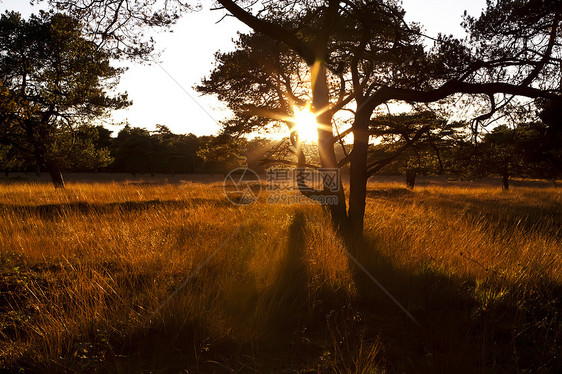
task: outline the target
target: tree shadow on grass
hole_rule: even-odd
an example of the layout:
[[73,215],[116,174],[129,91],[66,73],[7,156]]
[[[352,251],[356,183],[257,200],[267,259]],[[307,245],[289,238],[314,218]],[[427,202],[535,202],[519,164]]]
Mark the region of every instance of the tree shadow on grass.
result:
[[[321,356],[326,349],[327,317],[338,314],[337,328],[359,322],[363,326],[365,335],[354,336],[356,330],[342,331],[335,343],[344,347],[351,340],[379,340],[383,347],[386,371],[390,373],[463,373],[486,372],[560,372],[562,368],[556,359],[560,354],[562,286],[552,282],[536,289],[540,291],[525,299],[508,293],[517,287],[499,281],[481,285],[472,279],[455,276],[430,264],[414,269],[398,268],[391,259],[377,250],[381,239],[371,236],[358,243],[358,248],[347,248],[352,253],[359,253],[357,260],[420,322],[418,327],[367,277],[355,270],[355,280],[358,291],[357,300],[337,296],[331,303],[318,302],[329,297],[327,289],[320,293],[310,292],[311,280],[306,264],[307,216],[297,211],[289,227],[287,246],[273,283],[263,296],[251,287],[248,292],[254,294],[239,311],[246,312],[250,322],[259,306],[265,332],[254,342],[227,336],[215,336],[207,321],[189,316],[170,316],[146,329],[137,329],[111,338],[113,348],[103,362],[81,361],[72,354],[86,342],[99,342],[106,337],[93,335],[73,345],[66,357],[47,367],[54,372],[66,367],[79,371],[139,372],[146,369],[155,372],[178,372],[182,370],[205,373],[256,372],[301,372],[319,366]],[[256,298],[267,299],[261,305],[251,304]],[[343,363],[353,370],[353,361]]]
[[556,282],[548,281],[526,294],[517,288],[526,286],[510,284],[506,279],[490,279],[484,282],[454,275],[443,269],[427,264],[416,269],[397,268],[391,259],[377,251],[381,239],[369,236],[359,244],[354,253],[360,253],[357,259],[367,271],[381,283],[419,322],[419,326],[412,322],[388,296],[367,276],[355,266],[354,273],[360,299],[359,307],[365,315],[371,336],[381,336],[387,360],[387,367],[390,372],[429,373],[453,373],[538,371],[557,372],[562,369],[556,358],[562,350],[558,339],[562,335],[561,318],[558,311],[562,306],[562,286]]
[[[297,212],[293,218],[288,230],[288,241],[272,284],[264,291],[258,291],[252,280],[245,276],[236,277],[222,289],[217,290],[218,298],[217,310],[231,325],[232,331],[219,338],[213,331],[213,327],[208,325],[209,321],[194,319],[189,320],[171,316],[154,325],[147,331],[139,332],[137,338],[129,338],[125,355],[136,358],[125,363],[128,367],[159,372],[177,372],[188,368],[190,372],[213,373],[239,373],[273,372],[299,366],[309,359],[309,355],[320,356],[315,347],[295,341],[305,320],[310,320],[307,291],[308,277],[304,258],[306,249],[305,216],[302,212]],[[190,284],[203,281],[207,275],[204,268]],[[257,328],[261,331],[250,331]],[[295,343],[299,348],[295,350]]]
[[[538,286],[527,296],[517,294],[517,286],[500,279],[492,279],[487,283],[480,283],[473,279],[454,275],[429,263],[413,269],[397,267],[391,258],[379,252],[380,238],[367,236],[351,253],[359,253],[357,259],[417,321],[417,326],[369,277],[354,267],[357,300],[348,295],[336,295],[329,304],[321,301],[331,297],[328,290],[310,292],[312,277],[306,266],[307,218],[303,212],[296,212],[289,227],[287,247],[273,283],[270,287],[258,314],[263,318],[263,329],[256,341],[232,340],[213,344],[211,360],[222,364],[222,368],[237,368],[246,373],[243,362],[252,355],[253,371],[272,372],[295,368],[306,369],[318,367],[320,358],[326,350],[334,352],[326,335],[338,333],[336,344],[348,347],[379,339],[383,347],[386,370],[391,373],[456,373],[537,371],[556,372],[562,368],[556,360],[560,353],[561,319],[558,312],[561,308],[562,286],[553,282]],[[355,364],[351,351],[338,358],[337,365],[351,370]],[[248,303],[246,309],[251,319],[256,315],[255,305]],[[336,326],[335,331],[329,331],[328,318]]]
[[[468,326],[469,312],[475,305],[474,300],[470,297],[461,293],[461,281],[450,278],[437,272],[427,272],[423,275],[396,268],[392,261],[378,252],[376,242],[365,238],[354,250],[357,261],[362,265],[362,269],[350,262],[359,296],[359,309],[364,313],[370,334],[374,336],[380,336],[385,352],[389,372],[428,373],[464,373],[473,372],[478,366],[475,360],[474,347],[462,341],[463,333],[461,326]],[[447,344],[440,344],[442,329],[446,327],[449,335]],[[385,292],[367,275],[365,270],[385,288]],[[405,308],[415,320],[410,319],[401,307]],[[438,330],[432,327],[438,321]],[[392,300],[386,293],[390,294],[396,301]],[[458,341],[454,341],[457,336],[462,338]]]
[[305,227],[306,223],[305,215],[301,212],[297,211],[289,227],[288,240],[287,248],[276,278],[275,282],[271,288],[272,298],[276,300],[278,305],[281,305],[288,310],[275,311],[280,314],[285,314],[292,309],[300,309],[306,297],[306,290],[308,281],[305,261],[306,239]]
[[[223,299],[220,303],[222,311],[232,325],[234,335],[226,340],[213,342],[208,354],[200,356],[200,361],[207,364],[199,364],[200,372],[238,372],[245,373],[286,371],[290,373],[294,369],[309,366],[307,361],[315,361],[320,355],[317,346],[300,339],[302,331],[315,317],[311,312],[308,290],[308,277],[305,259],[306,243],[306,216],[298,210],[293,217],[288,229],[287,245],[275,273],[273,283],[266,290],[258,291],[252,279],[246,277],[234,278],[225,290],[220,290]],[[174,350],[180,350],[186,353],[193,350],[192,341],[182,340],[190,343],[183,348],[180,340],[174,339]],[[199,331],[199,341],[206,333],[204,324],[197,327]],[[167,347],[172,346],[168,338]],[[208,362],[217,363],[210,366]],[[164,357],[169,353],[163,352]],[[190,360],[196,359],[193,355]]]

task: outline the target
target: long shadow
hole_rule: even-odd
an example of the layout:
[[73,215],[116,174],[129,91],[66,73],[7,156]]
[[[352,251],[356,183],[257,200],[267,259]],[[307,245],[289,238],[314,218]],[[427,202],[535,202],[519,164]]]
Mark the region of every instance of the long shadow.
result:
[[[277,372],[280,367],[289,368],[293,365],[302,364],[302,354],[305,349],[314,349],[313,356],[309,356],[309,352],[303,355],[309,357],[317,357],[321,354],[314,347],[294,341],[296,334],[300,331],[298,327],[305,320],[311,320],[312,316],[305,314],[310,310],[307,289],[308,277],[305,259],[306,241],[306,216],[297,210],[288,229],[288,239],[286,248],[273,283],[268,289],[266,297],[260,297],[269,301],[258,306],[253,302],[258,298],[257,291],[251,281],[245,278],[235,279],[226,293],[225,306],[231,323],[253,323],[252,319],[257,318],[261,320],[259,324],[264,330],[253,337],[256,341],[248,341],[243,337],[214,342],[211,352],[202,356],[201,361],[208,361],[197,368],[202,372],[213,372],[217,373],[238,372],[244,373],[257,372]],[[146,355],[150,355],[159,362],[165,362],[165,358],[171,356],[170,348],[171,344],[170,331],[150,331],[152,337],[148,339],[154,343],[147,347]],[[213,333],[202,331],[205,323],[194,321],[195,331],[189,329],[177,333],[178,337],[173,339],[177,352],[183,352],[184,358],[193,362],[194,358],[189,352],[193,339]],[[170,369],[182,369],[175,358],[170,365]],[[251,370],[244,363],[245,357],[253,357],[250,364]],[[300,353],[296,354],[292,352],[296,344]],[[167,348],[162,350],[159,346]],[[145,336],[142,340],[147,341]]]
[[217,207],[227,207],[232,205],[227,200],[204,199],[190,199],[186,200],[151,200],[133,201],[115,202],[102,204],[94,203],[80,202],[57,204],[29,205],[0,204],[0,212],[6,212],[24,216],[33,214],[45,219],[56,219],[63,215],[76,213],[83,214],[88,214],[92,213],[101,214],[105,214],[119,212],[134,212],[148,210],[156,208],[164,208],[181,209],[199,205],[208,204]]
[[[319,357],[323,354],[322,340],[326,330],[326,316],[336,311],[345,316],[344,309],[353,309],[348,318],[361,321],[366,327],[366,334],[361,339],[382,341],[385,360],[385,372],[398,373],[550,372],[562,372],[562,362],[556,361],[562,351],[559,340],[562,335],[562,319],[558,311],[562,309],[562,285],[552,282],[540,289],[546,292],[535,296],[516,306],[508,296],[499,296],[486,305],[477,297],[488,295],[487,290],[473,280],[452,275],[431,265],[415,270],[397,267],[392,259],[378,251],[382,239],[371,235],[347,247],[348,252],[357,254],[357,260],[418,320],[419,326],[412,322],[388,296],[359,269],[353,266],[358,296],[357,302],[341,299],[339,304],[319,304],[312,306],[308,295],[309,279],[305,258],[307,235],[305,214],[297,211],[289,227],[287,248],[274,282],[270,289],[271,307],[266,311],[265,324],[271,331],[263,339],[264,345],[255,350],[248,344],[225,340],[213,345],[213,353],[204,357],[209,361],[236,362],[230,368],[236,367],[241,372],[250,372],[239,359],[249,352],[258,361],[253,363],[258,372],[289,372],[310,357]],[[179,372],[181,368],[196,372],[233,372],[227,368],[194,365],[193,342],[203,336],[213,336],[208,331],[200,331],[205,322],[194,320],[176,331],[175,326],[161,327],[125,336],[126,342],[118,342],[129,349],[117,353],[129,356],[131,361],[123,367],[136,372],[149,368],[161,372]],[[301,326],[313,330],[303,337],[313,340],[317,336],[319,344],[304,343]],[[120,361],[116,357],[116,365],[110,368],[120,367]],[[326,296],[316,294],[316,299]],[[347,334],[346,339],[354,338]]]
[[[469,326],[469,311],[475,307],[474,300],[461,293],[461,281],[452,279],[436,272],[430,272],[420,275],[396,267],[390,259],[376,250],[378,244],[376,240],[366,238],[347,247],[363,268],[358,267],[354,262],[349,261],[359,298],[359,308],[364,314],[371,337],[381,337],[387,360],[387,369],[391,372],[422,373],[472,373],[478,366],[474,360],[478,353],[470,344],[452,345],[444,346],[440,343],[439,328],[435,331],[436,326],[446,326],[450,336],[462,335],[462,326]],[[416,321],[411,320],[400,308],[405,308]],[[386,292],[369,277],[373,276]],[[393,301],[387,293],[391,294]]]
[[[516,291],[518,286],[502,284],[503,279],[491,283],[489,288],[477,283],[472,279],[455,276],[430,264],[417,270],[397,268],[389,257],[376,250],[382,240],[371,236],[348,247],[349,252],[358,254],[356,258],[369,273],[419,322],[419,326],[412,322],[388,296],[360,269],[350,262],[360,299],[359,308],[364,314],[371,337],[382,338],[389,372],[424,373],[454,373],[538,371],[541,367],[549,372],[558,372],[562,367],[555,359],[561,346],[554,337],[562,334],[561,321],[558,311],[562,306],[562,285],[549,281],[541,289],[544,293],[530,300],[521,300],[518,295],[505,295],[497,290],[497,286]],[[541,323],[547,323],[551,328],[542,330]],[[522,314],[522,304],[527,312]],[[485,303],[482,298],[490,298]]]
[[[305,321],[311,320],[311,316],[306,314],[309,310],[307,289],[308,277],[305,259],[306,241],[306,216],[297,210],[288,229],[288,239],[286,248],[272,285],[268,288],[267,295],[259,297],[251,281],[245,278],[235,279],[226,293],[225,306],[232,324],[254,323],[253,319],[259,319],[258,325],[263,329],[249,339],[241,335],[233,341],[228,340],[213,344],[213,352],[206,356],[208,362],[200,365],[199,372],[239,372],[243,373],[258,372],[277,372],[282,368],[298,367],[301,363],[303,352],[308,349],[314,350],[313,355],[308,352],[303,355],[307,357],[319,357],[317,347],[293,341],[300,331],[299,326]],[[169,336],[159,331],[154,331],[154,339],[165,347],[169,347],[170,343],[165,341]],[[171,353],[167,351],[158,353],[158,362]],[[252,357],[251,370],[244,363],[245,357]],[[253,302],[258,298],[268,301],[257,305]],[[210,365],[209,362],[216,362],[217,366]],[[181,346],[175,338],[177,347]],[[154,352],[147,353],[156,356]],[[193,332],[187,331],[188,336]],[[296,349],[300,353],[293,353]]]
[[[308,279],[306,265],[304,260],[306,245],[306,239],[305,230],[306,220],[305,215],[298,210],[295,214],[289,227],[287,247],[274,282],[270,289],[271,307],[266,325],[271,329],[271,333],[278,336],[287,330],[287,327],[293,325],[305,308],[307,294],[306,293]],[[266,339],[271,341],[271,337],[266,335]]]
[[[391,299],[360,269],[350,260],[358,295],[356,301],[336,294],[331,303],[322,302],[329,297],[326,289],[313,294],[314,300],[307,300],[306,288],[310,285],[304,259],[307,237],[305,216],[297,211],[289,228],[289,240],[286,254],[272,290],[275,307],[269,311],[269,324],[275,336],[266,336],[267,347],[274,352],[287,345],[288,340],[303,324],[309,329],[307,338],[313,340],[312,344],[297,343],[292,349],[305,353],[309,357],[319,357],[327,342],[322,334],[328,334],[328,316],[334,316],[337,333],[345,346],[356,346],[379,339],[384,347],[385,369],[392,373],[472,373],[486,366],[486,359],[481,357],[482,342],[494,344],[493,338],[485,338],[478,323],[484,323],[472,315],[479,305],[469,290],[475,288],[475,282],[465,279],[458,279],[432,269],[416,273],[410,270],[397,268],[391,259],[376,250],[378,244],[376,238],[367,239],[348,244],[347,248],[370,274],[417,319],[419,325],[411,321]],[[359,325],[366,328],[361,338],[357,333],[361,331]],[[276,337],[278,344],[272,343]]]
[[304,260],[306,245],[305,229],[306,221],[305,215],[301,212],[297,210],[289,228],[289,234],[286,254],[278,274],[277,284],[279,297],[283,297],[289,300],[297,298],[302,295],[303,289],[307,282],[306,266]]
[[[289,228],[289,239],[286,253],[274,284],[271,288],[272,307],[268,312],[267,326],[271,330],[264,337],[261,353],[268,356],[289,349],[296,351],[307,357],[320,357],[327,344],[328,323],[334,322],[341,343],[347,346],[357,346],[378,339],[382,342],[386,363],[385,369],[392,373],[472,373],[481,369],[479,332],[472,333],[467,331],[474,328],[471,313],[477,306],[475,299],[465,290],[474,286],[474,282],[454,278],[436,271],[425,271],[418,274],[395,266],[390,259],[377,252],[377,240],[369,239],[355,242],[354,247],[347,246],[348,252],[357,254],[356,259],[418,320],[420,327],[411,321],[400,309],[372,280],[350,261],[358,296],[355,301],[348,295],[329,295],[330,290],[316,290],[311,301],[306,290],[310,285],[305,260],[307,234],[306,229],[306,215],[297,211]],[[307,330],[306,340],[310,339],[311,343],[305,345],[299,331],[305,325]],[[357,326],[365,326],[365,335],[359,337],[362,328]],[[288,356],[283,359],[299,359]],[[346,364],[354,365],[352,359]],[[295,343],[296,337],[302,341]]]

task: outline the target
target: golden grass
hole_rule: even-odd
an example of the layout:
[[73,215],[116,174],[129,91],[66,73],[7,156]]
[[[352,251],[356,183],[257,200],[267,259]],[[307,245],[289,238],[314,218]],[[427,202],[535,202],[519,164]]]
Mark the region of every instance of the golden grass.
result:
[[221,183],[133,184],[115,183],[70,183],[63,192],[42,184],[0,185],[0,368],[16,371],[20,366],[33,371],[137,371],[242,372],[332,372],[345,373],[558,370],[562,329],[560,316],[562,272],[561,189],[553,187],[534,188],[518,187],[505,194],[496,187],[431,186],[409,191],[394,183],[371,183],[367,202],[366,237],[359,260],[421,324],[418,328],[374,284],[362,280],[350,266],[343,243],[334,236],[325,213],[316,205],[267,205],[264,198],[251,206],[237,207],[225,201]]

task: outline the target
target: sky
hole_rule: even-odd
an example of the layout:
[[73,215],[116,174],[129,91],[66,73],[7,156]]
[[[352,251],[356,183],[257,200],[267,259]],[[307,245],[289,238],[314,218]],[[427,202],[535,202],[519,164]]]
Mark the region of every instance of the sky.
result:
[[[116,123],[128,122],[133,126],[144,127],[152,131],[157,124],[167,125],[174,133],[192,133],[198,136],[216,134],[220,128],[218,122],[228,117],[229,113],[223,104],[213,97],[200,95],[192,89],[212,70],[215,52],[219,50],[225,52],[233,49],[233,41],[239,32],[249,32],[248,28],[233,17],[227,17],[218,23],[225,13],[221,10],[210,11],[212,1],[207,1],[200,12],[188,13],[172,28],[173,33],[160,33],[155,35],[156,48],[162,52],[155,63],[148,65],[127,63],[128,69],[121,79],[117,92],[127,92],[134,105],[124,110],[115,111],[112,116],[112,121]],[[464,33],[460,24],[465,10],[471,15],[479,15],[485,4],[485,0],[468,0],[462,1],[440,0],[403,0],[407,21],[421,22],[430,36],[436,36],[438,32],[463,37]],[[28,0],[0,0],[0,11],[12,10],[19,11],[24,17],[38,10],[30,5]],[[118,131],[122,126],[104,123],[110,130]]]

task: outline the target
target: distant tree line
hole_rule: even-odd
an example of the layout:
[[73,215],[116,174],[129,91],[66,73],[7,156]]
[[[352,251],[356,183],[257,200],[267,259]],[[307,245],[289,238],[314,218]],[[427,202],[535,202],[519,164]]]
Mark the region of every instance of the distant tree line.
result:
[[[562,112],[545,102],[537,120],[518,123],[512,126],[500,125],[475,138],[471,132],[465,131],[467,124],[460,122],[449,122],[432,112],[409,113],[375,117],[372,133],[383,141],[370,147],[369,158],[379,175],[404,175],[407,188],[414,188],[417,176],[442,175],[464,180],[472,180],[492,175],[501,176],[503,189],[509,189],[509,178],[516,177],[556,180],[562,176]],[[284,166],[276,161],[289,158],[287,142],[257,137],[251,140],[226,134],[214,136],[197,136],[193,134],[175,134],[165,125],[157,125],[154,131],[126,125],[114,137],[110,130],[102,126],[82,125],[59,137],[57,148],[60,169],[69,172],[100,172],[140,174],[179,174],[210,173],[224,174],[237,167],[248,167],[262,174],[267,167]],[[32,156],[10,145],[0,143],[0,168],[7,176],[11,172],[25,172],[40,173],[48,170]],[[311,165],[318,164],[316,145],[308,144],[303,147],[310,156]],[[347,144],[343,144],[341,158],[351,151]],[[343,175],[349,174],[349,168],[343,168]]]
[[[102,126],[84,126],[75,129],[67,138],[72,144],[67,147],[63,162],[59,164],[62,170],[69,172],[102,172],[140,174],[148,174],[153,175],[157,173],[174,174],[215,173],[226,173],[236,167],[249,166],[259,171],[262,167],[260,161],[274,141],[261,138],[249,140],[244,138],[236,139],[224,136],[197,136],[193,134],[176,134],[171,132],[167,126],[157,125],[155,131],[127,125],[112,138],[111,131]],[[7,175],[11,172],[28,172],[39,173],[47,170],[33,158],[19,152],[17,148],[0,144],[0,167]]]

